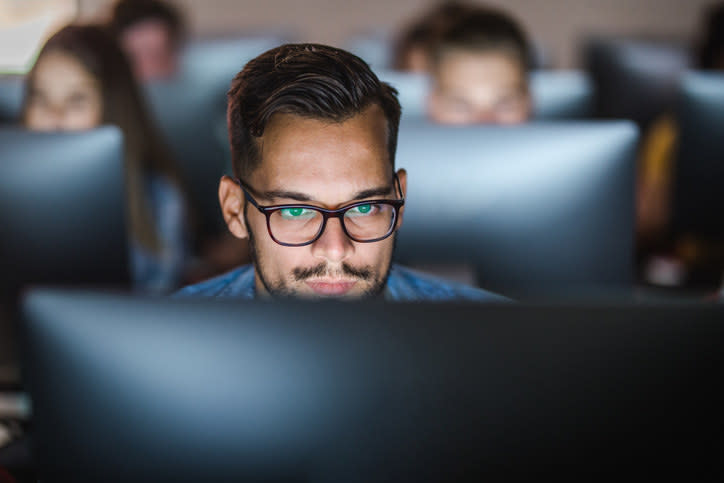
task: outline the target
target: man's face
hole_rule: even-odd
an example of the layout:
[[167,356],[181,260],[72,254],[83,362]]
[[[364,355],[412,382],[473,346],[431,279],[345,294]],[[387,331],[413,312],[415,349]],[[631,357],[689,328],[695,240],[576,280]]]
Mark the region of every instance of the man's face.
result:
[[174,75],[177,69],[177,52],[168,26],[161,20],[150,19],[135,23],[124,30],[120,38],[120,44],[128,57],[133,69],[136,79],[141,82],[152,80],[168,78]]
[[503,51],[475,52],[460,50],[452,50],[443,54],[433,73],[433,89],[428,100],[428,114],[433,121],[445,124],[474,124],[478,123],[515,124],[527,121],[530,116],[531,104],[528,92],[526,72],[515,58]]
[[[356,201],[400,198],[393,182],[393,175],[387,149],[387,123],[383,111],[377,106],[372,106],[359,115],[341,123],[323,121],[284,114],[273,115],[260,142],[261,163],[245,181],[254,192],[255,201],[264,206],[300,203],[334,209]],[[245,205],[242,210],[246,234],[250,237],[255,263],[257,293],[311,297],[359,297],[379,293],[384,287],[392,259],[394,235],[378,242],[358,243],[347,237],[338,218],[330,218],[321,237],[312,244],[300,247],[281,246],[272,240],[267,230],[265,216],[249,203],[242,201]],[[398,172],[403,193],[406,187],[405,171]],[[244,200],[240,188],[235,195]]]

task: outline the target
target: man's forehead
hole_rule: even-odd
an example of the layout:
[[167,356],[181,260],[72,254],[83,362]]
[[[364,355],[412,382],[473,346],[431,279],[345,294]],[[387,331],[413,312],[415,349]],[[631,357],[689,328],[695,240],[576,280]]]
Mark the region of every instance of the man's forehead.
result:
[[514,72],[518,75],[526,75],[525,67],[521,62],[519,57],[513,52],[505,48],[497,49],[469,50],[461,49],[451,49],[441,56],[436,67],[436,74],[440,75],[452,68],[474,72],[487,71],[498,71],[502,70]]
[[390,178],[392,172],[388,149],[387,121],[381,108],[372,106],[361,113],[341,122],[316,119],[290,114],[277,114],[271,119],[258,143],[261,161],[250,177],[272,190],[293,185],[314,186],[331,182],[354,184],[379,183]]

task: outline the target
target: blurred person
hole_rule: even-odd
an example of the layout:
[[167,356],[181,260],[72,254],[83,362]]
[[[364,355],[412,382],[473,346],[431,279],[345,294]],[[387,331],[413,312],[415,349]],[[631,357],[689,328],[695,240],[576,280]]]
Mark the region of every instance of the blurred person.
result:
[[417,19],[402,32],[396,42],[393,55],[393,69],[401,71],[421,73],[427,73],[430,69],[430,59],[435,43],[440,35],[449,25],[459,18],[463,17],[466,13],[474,8],[471,3],[452,0],[447,0],[436,5],[430,10]]
[[288,296],[314,298],[337,297],[353,298],[378,296],[394,300],[448,300],[452,299],[503,300],[479,289],[417,273],[392,263],[396,232],[403,220],[407,177],[404,169],[395,170],[394,163],[401,108],[394,88],[378,79],[366,63],[357,56],[336,48],[314,44],[287,44],[268,51],[249,62],[233,80],[228,96],[227,120],[235,179],[224,175],[218,188],[222,212],[229,229],[237,238],[249,240],[252,263],[210,280],[184,288],[176,295],[245,298]]
[[137,289],[166,293],[182,283],[188,251],[188,216],[186,198],[176,165],[149,116],[124,54],[103,28],[95,26],[67,26],[52,36],[42,49],[34,66],[26,79],[26,93],[22,113],[22,123],[29,129],[41,131],[71,131],[92,129],[103,124],[115,124],[122,130],[124,137],[127,201],[127,216],[130,231],[132,276]]
[[179,54],[185,34],[183,19],[178,10],[169,3],[159,0],[119,0],[113,7],[109,26],[131,63],[134,74],[140,82],[169,78],[177,73],[179,61]]
[[[686,265],[694,263],[700,252],[714,253],[721,250],[716,247],[702,245],[699,241],[691,239],[674,240],[673,249],[668,234],[668,227],[670,223],[674,165],[679,131],[677,120],[673,114],[668,113],[655,120],[643,139],[639,162],[639,172],[636,207],[638,256],[644,272],[643,277],[648,281],[656,284],[677,285],[686,277]],[[703,70],[724,70],[724,3],[720,2],[706,9],[702,17],[701,30],[695,49],[696,68]],[[673,273],[673,276],[659,276],[663,274]]]
[[[179,10],[170,3],[159,0],[118,0],[113,6],[108,26],[130,61],[137,80],[142,83],[172,77],[177,73],[181,48],[185,37],[185,29],[184,20]],[[198,281],[223,272],[248,261],[248,250],[245,243],[226,233],[210,237],[203,233],[198,233],[196,237],[199,244],[197,250],[199,254],[187,276],[189,282]],[[225,124],[223,117],[219,123]],[[216,119],[208,121],[215,123]]]
[[529,120],[532,110],[532,103],[528,83],[528,73],[530,62],[530,51],[527,36],[515,20],[504,12],[483,7],[479,7],[449,25],[436,41],[431,60],[432,85],[427,104],[428,117],[433,121],[446,124],[474,124],[479,123],[518,124]]

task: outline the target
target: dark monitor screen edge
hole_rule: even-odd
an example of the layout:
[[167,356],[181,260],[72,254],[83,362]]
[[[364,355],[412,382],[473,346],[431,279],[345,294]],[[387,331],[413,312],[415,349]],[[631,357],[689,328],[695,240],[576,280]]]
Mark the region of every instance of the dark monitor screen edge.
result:
[[630,465],[656,472],[661,458],[705,465],[719,459],[708,440],[722,428],[721,396],[713,384],[724,365],[723,306],[591,306],[440,304],[249,302],[155,299],[92,293],[45,290],[32,293],[24,300],[25,371],[33,399],[36,450],[43,471],[83,468],[74,476],[115,480],[150,476],[175,480],[324,481],[473,481],[502,468],[508,477],[557,476],[574,470]]

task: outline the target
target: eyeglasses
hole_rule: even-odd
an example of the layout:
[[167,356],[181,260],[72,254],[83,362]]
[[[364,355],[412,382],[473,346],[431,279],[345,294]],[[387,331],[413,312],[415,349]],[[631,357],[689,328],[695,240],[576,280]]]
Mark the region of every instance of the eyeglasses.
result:
[[329,218],[338,218],[345,234],[354,241],[362,243],[370,243],[380,241],[390,236],[395,230],[400,210],[404,204],[404,198],[398,177],[395,173],[394,181],[401,199],[380,199],[355,202],[334,210],[303,204],[289,204],[269,206],[261,206],[249,193],[251,189],[240,180],[236,179],[247,200],[262,213],[266,216],[267,228],[270,236],[277,243],[284,246],[297,247],[312,244],[321,237]]

